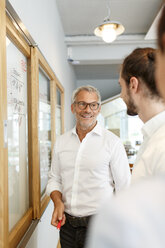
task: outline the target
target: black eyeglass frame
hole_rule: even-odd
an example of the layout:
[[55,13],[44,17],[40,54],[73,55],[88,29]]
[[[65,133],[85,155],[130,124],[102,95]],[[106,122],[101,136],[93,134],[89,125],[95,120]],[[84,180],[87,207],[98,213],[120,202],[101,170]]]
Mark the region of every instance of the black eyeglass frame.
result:
[[[83,101],[76,102],[75,100],[74,104],[77,104],[79,109],[81,110],[85,110],[89,104],[90,109],[93,110],[98,110],[98,109],[100,105],[100,103],[96,102],[87,103]],[[91,104],[96,104],[96,108],[94,107],[95,108],[91,107],[94,106]],[[83,106],[84,103],[84,108]]]

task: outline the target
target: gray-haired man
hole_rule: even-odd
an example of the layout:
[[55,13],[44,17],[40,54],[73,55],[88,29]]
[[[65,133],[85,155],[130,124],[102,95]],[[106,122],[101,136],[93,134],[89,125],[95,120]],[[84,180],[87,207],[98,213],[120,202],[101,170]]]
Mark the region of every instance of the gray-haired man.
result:
[[76,247],[80,248],[84,247],[88,222],[91,216],[97,213],[98,208],[103,200],[110,195],[112,195],[115,189],[116,192],[128,186],[130,181],[130,172],[128,162],[124,148],[119,138],[109,131],[101,127],[97,122],[97,117],[101,108],[101,99],[100,94],[97,89],[91,86],[84,86],[77,89],[73,92],[71,110],[76,119],[76,126],[71,130],[62,135],[57,139],[54,150],[50,175],[49,181],[47,187],[47,191],[54,203],[54,210],[51,224],[57,227],[59,221],[61,220],[60,240],[62,248]]

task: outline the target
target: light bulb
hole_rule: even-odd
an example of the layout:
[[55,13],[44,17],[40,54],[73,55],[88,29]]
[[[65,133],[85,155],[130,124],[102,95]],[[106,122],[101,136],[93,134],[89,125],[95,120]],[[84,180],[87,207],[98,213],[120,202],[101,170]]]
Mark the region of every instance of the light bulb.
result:
[[114,41],[116,38],[116,31],[115,31],[113,26],[111,24],[108,24],[104,25],[102,32],[102,38],[105,42],[109,43]]

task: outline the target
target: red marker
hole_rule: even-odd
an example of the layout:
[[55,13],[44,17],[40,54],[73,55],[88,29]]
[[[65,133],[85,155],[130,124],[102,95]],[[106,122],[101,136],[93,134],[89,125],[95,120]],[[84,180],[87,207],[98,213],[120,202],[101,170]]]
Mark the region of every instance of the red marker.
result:
[[59,231],[61,227],[61,224],[62,220],[61,219],[58,223],[57,228]]

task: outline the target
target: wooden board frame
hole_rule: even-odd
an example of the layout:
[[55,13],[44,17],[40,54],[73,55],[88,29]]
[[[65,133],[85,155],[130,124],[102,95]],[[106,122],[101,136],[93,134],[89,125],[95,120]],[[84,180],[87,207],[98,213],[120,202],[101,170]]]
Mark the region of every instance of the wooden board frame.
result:
[[[33,49],[37,49],[38,59],[38,78],[39,76],[39,65],[49,78],[50,80],[50,93],[51,113],[51,152],[53,152],[53,148],[55,140],[55,98],[56,100],[55,89],[56,85],[55,81],[57,80],[55,75],[54,73],[47,62],[44,57],[41,53],[37,48],[33,48]],[[38,185],[39,185],[38,192],[36,192],[37,198],[39,202],[40,199],[40,205],[38,204],[36,204],[37,209],[37,213],[35,216],[36,218],[40,218],[44,211],[46,207],[49,202],[50,198],[48,196],[44,195],[41,200],[40,187],[40,183]],[[37,151],[38,157],[38,172],[37,179],[40,182],[40,174],[39,155],[39,137],[37,137],[38,143],[37,145],[38,149],[38,153]],[[39,77],[38,80],[38,91],[37,98],[38,96],[36,107],[37,105],[37,112],[39,109]],[[36,122],[36,126],[37,130],[36,132],[36,136],[38,136],[38,119]],[[35,118],[38,118],[38,112],[35,113],[37,113],[36,115],[37,117]]]
[[0,177],[0,247],[5,248],[11,247],[15,247],[23,236],[25,232],[29,226],[32,220],[32,208],[30,208],[21,219],[9,233],[9,228],[8,197],[8,151],[7,146],[4,145],[4,121],[7,120],[7,80],[6,57],[6,36],[8,36],[16,46],[27,58],[29,64],[30,56],[30,48],[25,41],[19,32],[12,23],[10,19],[6,16],[5,11],[5,0],[0,1],[0,31],[1,29],[0,36],[0,72],[1,70],[0,77],[0,102],[1,100],[0,107],[0,172],[1,170]]
[[5,0],[1,0],[0,3],[0,57],[0,248],[4,248],[8,247],[8,193],[8,154],[7,147],[4,146],[4,121],[7,120],[7,102],[6,73],[6,27],[5,6]]
[[[30,68],[29,66],[31,57],[29,44],[28,45],[23,37],[19,31],[13,24],[11,20],[7,15],[6,18],[6,35],[15,45],[27,58],[28,63],[27,66],[27,89],[29,93]],[[23,236],[30,225],[32,221],[32,207],[30,206],[29,208],[22,218],[19,221],[12,229],[9,234],[9,239],[8,243],[9,247],[13,248],[17,246]],[[31,172],[30,163],[30,157],[29,160],[29,189],[30,187],[29,196],[30,200],[31,198],[31,190],[30,183],[31,181],[30,176]],[[30,137],[30,132],[28,132],[28,146],[30,146],[31,136]],[[28,110],[29,110],[29,100],[30,102],[29,95],[28,97]],[[29,111],[28,111],[28,122],[30,114]],[[7,102],[6,104],[6,109],[7,107]],[[31,199],[30,201],[30,205],[31,205]]]
[[[27,231],[31,224],[33,219],[39,219],[43,213],[50,199],[49,197],[45,196],[41,199],[40,190],[40,177],[39,154],[38,123],[39,87],[39,65],[43,69],[50,79],[51,116],[51,137],[52,147],[51,145],[52,152],[55,141],[55,120],[56,98],[56,86],[60,89],[61,94],[62,122],[62,132],[64,132],[64,90],[54,73],[37,47],[30,47],[19,29],[14,25],[12,20],[5,14],[5,0],[1,0],[0,3],[0,47],[0,118],[0,194],[0,248],[13,248],[17,246]],[[29,179],[29,199],[30,207],[9,233],[9,223],[8,200],[8,149],[4,142],[5,133],[4,124],[7,119],[7,72],[6,49],[6,37],[8,37],[14,44],[27,58],[27,83],[28,105],[28,145]]]

